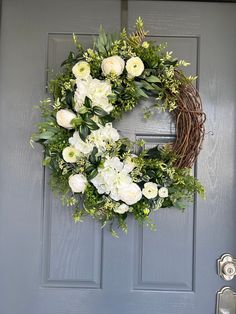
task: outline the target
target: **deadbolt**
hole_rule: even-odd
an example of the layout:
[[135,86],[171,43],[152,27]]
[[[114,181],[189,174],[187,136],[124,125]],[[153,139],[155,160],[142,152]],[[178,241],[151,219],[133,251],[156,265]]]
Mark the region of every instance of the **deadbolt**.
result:
[[236,259],[233,258],[232,255],[228,254],[223,254],[220,259],[217,260],[217,263],[218,275],[220,275],[224,280],[228,281],[233,279],[236,274]]

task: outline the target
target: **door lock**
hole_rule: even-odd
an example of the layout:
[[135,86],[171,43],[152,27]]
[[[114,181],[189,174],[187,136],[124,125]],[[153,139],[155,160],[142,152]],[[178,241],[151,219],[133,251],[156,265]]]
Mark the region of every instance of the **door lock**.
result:
[[224,280],[229,281],[233,279],[236,274],[236,259],[233,258],[232,255],[228,254],[223,254],[217,261],[217,265],[218,275],[220,275]]

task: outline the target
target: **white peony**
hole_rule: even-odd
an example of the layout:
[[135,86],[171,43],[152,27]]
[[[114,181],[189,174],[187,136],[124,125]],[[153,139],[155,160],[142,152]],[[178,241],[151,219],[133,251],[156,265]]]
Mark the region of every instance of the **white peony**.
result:
[[158,191],[157,184],[152,182],[149,182],[144,184],[144,187],[142,191],[143,195],[148,199],[150,199],[154,198],[158,195]]
[[76,115],[72,112],[68,110],[64,109],[60,109],[56,114],[56,120],[58,124],[59,125],[65,128],[70,129],[73,127],[71,123],[71,122],[75,117],[76,119]]
[[87,180],[86,177],[82,174],[76,174],[71,176],[70,175],[69,181],[69,185],[71,189],[74,193],[84,193],[87,184]]
[[120,56],[115,55],[104,59],[102,62],[101,66],[103,74],[106,76],[110,74],[114,74],[118,76],[122,74],[123,70],[124,70],[125,62]]
[[163,187],[159,189],[159,195],[161,198],[165,198],[168,197],[168,189],[165,187]]
[[72,69],[72,71],[76,78],[87,79],[89,77],[90,73],[90,67],[89,63],[88,63],[85,61],[80,61],[74,65]]
[[79,132],[75,131],[73,135],[73,137],[69,138],[69,143],[80,153],[85,154],[83,155],[88,155],[92,152],[93,146],[93,145],[86,140],[85,143],[80,137]]
[[78,154],[78,151],[74,148],[70,146],[65,148],[64,148],[62,152],[63,159],[67,162],[72,163],[76,162]]
[[128,205],[132,205],[136,203],[142,198],[142,194],[141,190],[137,184],[136,183],[132,183],[130,184],[122,184],[119,188],[119,195],[121,200]]
[[125,204],[123,204],[119,205],[119,206],[114,208],[114,212],[121,214],[123,214],[129,210],[129,206]]
[[126,63],[126,69],[128,73],[128,76],[133,77],[140,76],[144,70],[144,65],[142,61],[139,57],[131,57]]

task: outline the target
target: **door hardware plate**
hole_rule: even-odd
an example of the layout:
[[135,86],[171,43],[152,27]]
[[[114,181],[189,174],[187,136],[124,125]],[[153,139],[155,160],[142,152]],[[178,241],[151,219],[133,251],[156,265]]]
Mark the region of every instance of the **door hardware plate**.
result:
[[217,314],[235,314],[236,312],[236,292],[235,292],[229,287],[223,287],[217,294],[216,313]]
[[234,259],[232,255],[228,254],[223,254],[217,261],[217,269],[218,275],[220,275],[223,280],[229,281],[233,279],[236,274],[236,259]]

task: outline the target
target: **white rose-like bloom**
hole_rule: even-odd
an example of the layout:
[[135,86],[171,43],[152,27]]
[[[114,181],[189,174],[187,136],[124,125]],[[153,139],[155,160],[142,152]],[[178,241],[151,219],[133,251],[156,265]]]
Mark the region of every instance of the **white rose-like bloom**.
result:
[[102,61],[101,68],[104,75],[106,76],[110,74],[114,74],[118,76],[122,74],[123,70],[124,70],[125,62],[120,56],[115,55],[107,58],[106,58]]
[[71,119],[72,120],[77,117],[76,116],[74,113],[68,110],[64,109],[60,109],[56,114],[56,120],[58,124],[59,125],[67,129],[71,129],[73,127],[71,123]]
[[80,138],[79,133],[80,132],[75,131],[73,135],[73,137],[69,138],[69,142],[78,152],[83,154],[86,155],[90,154],[93,148],[93,145],[86,140],[85,142]]
[[89,77],[90,73],[90,67],[89,63],[88,63],[85,61],[80,61],[74,65],[72,69],[72,71],[76,78],[87,79]]
[[74,148],[70,146],[65,148],[64,148],[62,152],[63,159],[67,162],[69,163],[73,163],[76,162],[78,154],[78,151]]
[[142,61],[139,57],[131,57],[126,63],[126,69],[128,73],[128,76],[132,77],[136,77],[141,75],[144,70],[144,65]]
[[150,199],[154,198],[158,195],[158,191],[157,184],[152,182],[149,182],[144,184],[144,187],[142,191],[143,195],[148,199]]
[[161,198],[165,198],[168,197],[168,189],[165,187],[163,187],[159,189],[159,195]]
[[133,183],[129,184],[124,184],[119,187],[119,191],[120,199],[125,203],[128,205],[132,205],[136,203],[142,198],[142,194],[141,190],[137,184],[136,183]]
[[114,212],[121,214],[123,214],[129,210],[129,206],[125,204],[122,204],[117,207],[115,207]]
[[82,174],[76,174],[71,176],[70,175],[69,181],[69,185],[71,189],[74,193],[84,193],[87,184],[87,180],[86,177]]

